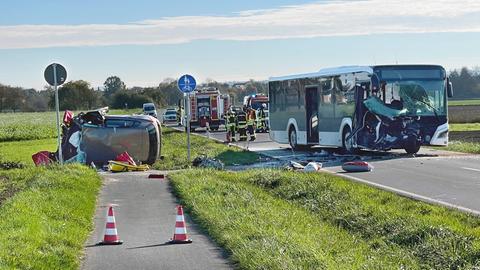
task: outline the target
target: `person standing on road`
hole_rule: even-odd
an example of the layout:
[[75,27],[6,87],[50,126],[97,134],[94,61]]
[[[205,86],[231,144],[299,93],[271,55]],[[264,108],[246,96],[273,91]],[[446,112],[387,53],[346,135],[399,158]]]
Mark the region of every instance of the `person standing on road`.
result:
[[257,129],[263,131],[261,132],[266,132],[267,130],[266,122],[265,120],[266,116],[265,111],[267,107],[267,106],[264,102],[260,108],[259,108],[258,112],[257,125]]
[[254,141],[256,139],[255,130],[256,112],[255,110],[250,107],[247,110],[247,128],[249,135],[249,137],[250,141]]
[[246,141],[247,139],[246,129],[247,127],[247,122],[246,107],[244,107],[242,111],[240,111],[237,115],[237,125],[239,136],[239,141]]
[[225,116],[226,126],[227,132],[226,137],[227,135],[227,142],[235,142],[235,133],[237,122],[237,117],[235,113],[232,108],[231,106]]

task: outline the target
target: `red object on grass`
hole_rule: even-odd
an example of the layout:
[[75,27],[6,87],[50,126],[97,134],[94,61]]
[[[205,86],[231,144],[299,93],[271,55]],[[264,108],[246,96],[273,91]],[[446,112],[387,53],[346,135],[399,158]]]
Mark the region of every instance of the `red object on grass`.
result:
[[41,151],[37,153],[32,155],[32,159],[36,166],[46,165],[50,164],[54,162],[54,160],[50,158],[51,153],[48,151]]
[[128,164],[133,166],[137,166],[135,162],[132,157],[127,153],[129,152],[124,152],[120,154],[115,158],[115,161],[119,161],[121,162],[128,163]]

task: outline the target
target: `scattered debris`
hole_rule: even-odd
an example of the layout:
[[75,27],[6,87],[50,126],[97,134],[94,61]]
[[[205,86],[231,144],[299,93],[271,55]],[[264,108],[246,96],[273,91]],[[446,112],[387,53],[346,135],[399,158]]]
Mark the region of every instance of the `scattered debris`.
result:
[[294,170],[304,170],[305,166],[304,166],[301,164],[297,162],[293,161],[289,161],[287,169]]
[[321,170],[322,166],[322,164],[317,162],[310,162],[304,167],[304,171],[307,172],[316,172]]
[[347,172],[368,172],[372,171],[374,167],[368,163],[364,161],[354,161],[350,162],[347,162],[342,165],[342,169]]
[[17,169],[21,169],[25,168],[25,164],[21,163],[22,162],[18,162],[2,161],[4,162],[0,162],[0,169],[3,170]]
[[193,160],[192,165],[195,167],[208,168],[212,168],[220,170],[223,170],[225,166],[224,165],[221,161],[213,158],[208,158],[207,156],[203,155],[198,157],[197,157]]

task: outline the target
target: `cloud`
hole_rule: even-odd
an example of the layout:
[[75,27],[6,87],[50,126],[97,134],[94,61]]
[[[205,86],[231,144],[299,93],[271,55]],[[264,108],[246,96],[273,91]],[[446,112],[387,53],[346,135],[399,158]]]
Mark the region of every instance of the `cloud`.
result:
[[130,44],[143,45],[187,43],[196,40],[222,40],[245,41],[299,38],[366,35],[377,34],[456,32],[480,32],[480,0],[381,0],[333,1],[287,6],[275,9],[242,11],[229,16],[190,16],[166,17],[156,20],[148,20],[126,24],[57,25],[24,25],[0,26],[0,49],[89,46],[125,45]]

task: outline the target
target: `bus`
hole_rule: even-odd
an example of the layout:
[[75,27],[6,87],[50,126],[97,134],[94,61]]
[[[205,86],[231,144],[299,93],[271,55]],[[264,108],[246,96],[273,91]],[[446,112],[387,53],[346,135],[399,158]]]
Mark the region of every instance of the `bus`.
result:
[[353,66],[323,69],[315,73],[269,78],[269,89],[270,136],[273,141],[290,145],[294,149],[316,145],[328,147],[339,147],[350,153],[360,149],[387,151],[393,149],[402,149],[411,154],[417,153],[422,145],[446,146],[448,142],[448,122],[447,97],[453,97],[453,87],[442,66],[434,65],[382,65],[380,66]]

